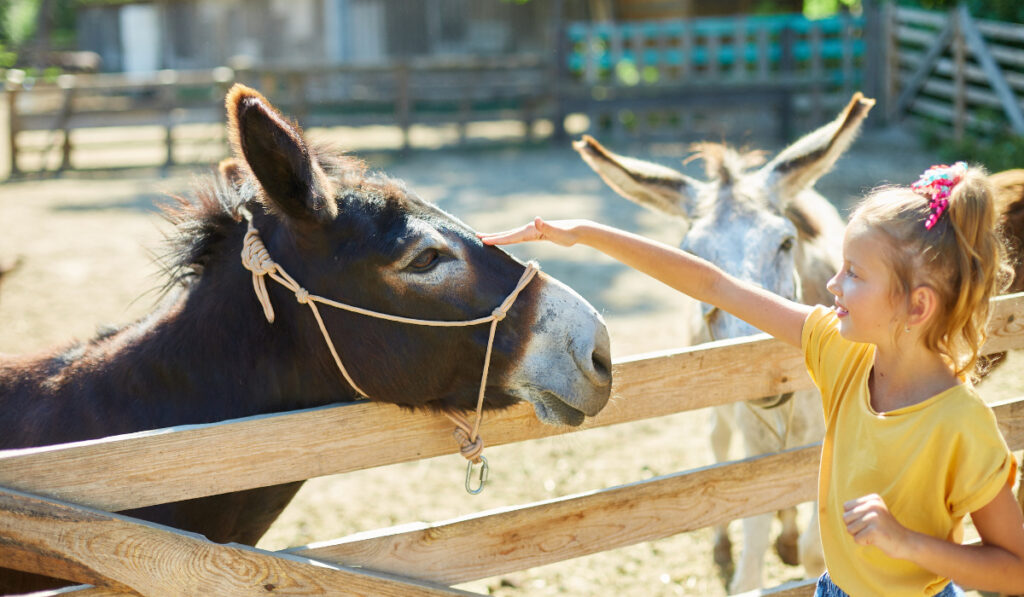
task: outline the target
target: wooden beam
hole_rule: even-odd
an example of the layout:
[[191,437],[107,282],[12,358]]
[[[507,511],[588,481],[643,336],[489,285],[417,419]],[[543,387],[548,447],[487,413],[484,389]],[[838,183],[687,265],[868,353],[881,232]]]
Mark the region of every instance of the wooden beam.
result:
[[280,591],[289,594],[369,595],[384,597],[474,595],[466,592],[378,573],[348,569],[289,554],[276,554],[237,544],[219,545],[194,534],[16,491],[0,488],[0,526],[3,530],[3,539],[0,543],[0,560],[7,567],[115,588],[118,592],[129,589],[143,595],[181,596],[208,595],[267,595]]
[[91,585],[76,585],[57,589],[33,592],[27,597],[139,597],[139,594],[129,589],[116,589],[108,587],[99,587]]
[[958,11],[960,24],[967,46],[987,75],[989,83],[1000,99],[1003,109],[1007,116],[1014,131],[1018,134],[1024,134],[1024,114],[1021,110],[1018,100],[1009,86],[998,64],[990,52],[982,36],[972,18],[965,4],[959,4]]
[[[450,422],[440,415],[405,411],[393,406],[374,403],[356,403],[205,425],[184,426],[48,447],[0,451],[0,485],[111,511],[115,511],[457,453]],[[812,387],[798,350],[765,335],[622,359],[614,365],[613,399],[602,413],[584,425],[583,430],[662,416],[674,413]],[[480,433],[488,445],[500,445],[572,432],[571,428],[546,426],[537,421],[529,404],[518,404],[504,411],[486,414]],[[995,298],[985,353],[1024,347],[1024,293]]]
[[289,550],[295,554],[326,561],[411,576],[445,584],[458,584],[666,537],[778,509],[815,499],[820,444],[794,450],[652,479],[622,486],[473,516],[453,521],[374,532],[371,538],[355,538]]
[[918,68],[910,78],[898,98],[891,117],[899,118],[905,112],[931,72],[937,60],[952,40],[954,25],[952,18],[948,18],[939,34],[928,49]]
[[[353,537],[291,550],[289,552],[324,561],[408,575],[445,584],[457,584],[670,536],[792,506],[815,498],[821,444],[803,448],[675,474],[614,488],[433,524],[417,524]],[[1024,447],[1024,398],[993,405],[1001,430],[1012,450]]]
[[817,578],[790,581],[776,587],[759,589],[735,595],[734,597],[812,597],[815,592]]

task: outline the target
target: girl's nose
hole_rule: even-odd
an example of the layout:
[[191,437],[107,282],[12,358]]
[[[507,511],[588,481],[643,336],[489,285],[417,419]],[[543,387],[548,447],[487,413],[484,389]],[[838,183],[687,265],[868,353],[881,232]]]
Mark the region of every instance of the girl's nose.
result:
[[839,281],[839,278],[842,272],[838,272],[826,283],[826,289],[831,293],[836,296],[840,296],[841,292]]

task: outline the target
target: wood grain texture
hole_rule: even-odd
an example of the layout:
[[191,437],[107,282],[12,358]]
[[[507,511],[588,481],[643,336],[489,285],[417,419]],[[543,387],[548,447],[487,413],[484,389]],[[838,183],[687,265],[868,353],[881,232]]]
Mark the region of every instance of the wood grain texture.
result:
[[[289,551],[323,561],[409,575],[445,584],[455,584],[525,569],[670,536],[792,506],[815,499],[820,453],[820,443],[786,452],[664,476],[619,487],[433,524],[420,524],[373,532],[371,538],[359,535]],[[1024,398],[994,405],[1001,429],[1012,450],[1024,448]],[[803,588],[797,587],[792,595],[802,595]]]
[[5,540],[0,543],[0,559],[5,566],[111,587],[116,591],[166,597],[270,595],[367,595],[391,597],[474,595],[466,592],[372,572],[352,570],[288,554],[274,554],[246,546],[215,544],[200,536],[137,520],[0,488],[0,528],[4,529]]
[[814,499],[820,447],[815,445],[787,452],[665,476],[618,487],[472,516],[454,521],[374,532],[373,537],[344,540],[289,551],[320,560],[408,575],[445,584],[456,584],[675,535],[759,513],[768,512]]
[[[185,426],[43,448],[0,451],[0,485],[110,511],[133,508],[457,453],[450,422],[442,416],[404,411],[388,404],[356,403],[207,425]],[[613,398],[605,409],[581,428],[586,429],[668,415],[683,411],[812,387],[798,350],[765,335],[626,358],[614,364]],[[570,428],[545,426],[537,421],[529,404],[518,404],[504,411],[486,414],[480,432],[487,445],[499,445],[576,431]],[[995,299],[986,352],[1024,347],[1024,292]]]

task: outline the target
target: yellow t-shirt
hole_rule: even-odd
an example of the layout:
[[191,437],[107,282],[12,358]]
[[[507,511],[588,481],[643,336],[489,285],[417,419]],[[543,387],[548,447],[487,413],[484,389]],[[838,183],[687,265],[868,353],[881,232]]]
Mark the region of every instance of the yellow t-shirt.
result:
[[939,592],[948,581],[910,562],[891,558],[874,546],[857,546],[842,520],[844,502],[872,493],[880,494],[896,519],[909,529],[957,543],[962,542],[962,517],[988,504],[1006,484],[1015,481],[1017,464],[998,429],[993,412],[968,385],[958,385],[917,404],[881,414],[871,409],[868,382],[876,346],[848,341],[840,336],[838,318],[832,310],[818,305],[806,319],[801,336],[807,369],[822,395],[826,427],[818,486],[820,529],[826,565],[833,582],[853,597],[881,595],[927,597]]

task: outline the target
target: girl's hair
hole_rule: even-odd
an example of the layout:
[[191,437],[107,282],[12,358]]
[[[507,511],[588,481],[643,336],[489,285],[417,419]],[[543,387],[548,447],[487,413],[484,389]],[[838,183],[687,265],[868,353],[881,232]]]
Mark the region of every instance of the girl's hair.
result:
[[886,257],[891,266],[893,298],[909,301],[911,290],[922,285],[930,286],[939,297],[939,309],[923,331],[923,339],[927,348],[937,352],[949,362],[957,376],[976,379],[980,349],[986,338],[986,328],[990,314],[989,299],[1005,289],[1012,278],[1012,272],[1006,262],[1004,246],[998,229],[992,191],[985,170],[979,167],[970,167],[948,196],[948,207],[928,229],[925,224],[933,214],[927,198],[906,187],[885,187],[874,190],[858,205],[850,220],[859,220],[888,238]]

